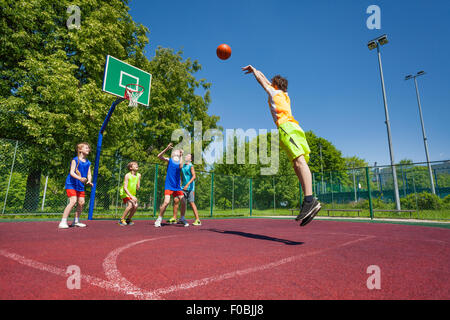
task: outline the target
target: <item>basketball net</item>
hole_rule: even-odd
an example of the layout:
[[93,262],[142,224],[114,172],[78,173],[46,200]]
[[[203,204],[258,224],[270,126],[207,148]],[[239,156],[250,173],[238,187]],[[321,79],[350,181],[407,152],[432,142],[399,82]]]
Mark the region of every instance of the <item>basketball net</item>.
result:
[[144,87],[140,85],[136,84],[127,84],[126,87],[124,98],[129,100],[129,106],[133,107],[137,107],[139,98],[143,93],[144,91]]

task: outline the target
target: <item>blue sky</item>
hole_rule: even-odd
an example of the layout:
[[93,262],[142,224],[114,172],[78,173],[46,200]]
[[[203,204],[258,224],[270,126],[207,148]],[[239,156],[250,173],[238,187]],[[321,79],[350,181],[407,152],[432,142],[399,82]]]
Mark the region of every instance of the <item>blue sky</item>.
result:
[[[260,70],[269,78],[276,74],[288,77],[293,114],[305,131],[310,130],[333,143],[346,156],[357,156],[366,160],[371,166],[375,161],[380,165],[390,163],[384,111],[376,50],[368,51],[367,41],[387,33],[390,42],[382,47],[382,58],[391,126],[394,157],[396,162],[406,158],[418,162],[426,161],[415,90],[413,81],[404,81],[405,75],[424,70],[428,73],[418,79],[430,157],[434,161],[450,159],[450,131],[448,127],[450,116],[450,42],[450,2],[446,0],[422,1],[415,0],[377,1],[324,0],[312,1],[284,0],[277,1],[257,0],[224,1],[208,0],[179,0],[153,1],[135,0],[130,2],[130,13],[135,21],[148,27],[150,42],[146,49],[148,58],[152,58],[158,45],[183,50],[183,57],[199,61],[203,69],[195,75],[212,83],[209,113],[220,116],[219,124],[225,129],[275,129],[268,107],[266,94],[251,75],[244,75],[240,67],[250,64]],[[371,5],[378,5],[381,10],[381,30],[369,30],[365,23],[370,16],[365,10]],[[224,62],[216,57],[215,48],[223,42],[232,47],[232,57]]]

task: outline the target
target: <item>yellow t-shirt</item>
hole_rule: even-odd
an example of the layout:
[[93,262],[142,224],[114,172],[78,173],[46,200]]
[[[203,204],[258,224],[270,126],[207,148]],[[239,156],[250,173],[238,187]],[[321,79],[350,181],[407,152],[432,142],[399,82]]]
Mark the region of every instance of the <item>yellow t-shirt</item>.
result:
[[278,128],[282,124],[288,122],[293,122],[297,124],[299,123],[292,117],[290,97],[289,99],[288,93],[281,90],[277,90],[270,86],[269,97],[268,101],[271,113],[274,121]]
[[[138,174],[134,176],[131,173],[131,172],[126,175],[129,175],[128,183],[127,188],[130,194],[134,196],[136,196],[136,192],[138,179],[139,179]],[[120,190],[120,195],[122,199],[123,199],[129,196],[128,195],[125,191],[123,185]]]

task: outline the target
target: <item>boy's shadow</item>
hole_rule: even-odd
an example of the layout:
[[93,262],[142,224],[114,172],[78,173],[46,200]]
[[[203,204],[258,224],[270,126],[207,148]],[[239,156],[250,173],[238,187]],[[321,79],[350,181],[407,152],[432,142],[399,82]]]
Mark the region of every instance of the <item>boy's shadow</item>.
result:
[[304,242],[299,242],[283,239],[271,237],[263,235],[249,233],[238,231],[221,230],[217,229],[206,229],[207,231],[225,234],[229,234],[236,235],[248,238],[254,239],[271,241],[283,243],[287,245],[302,245],[303,243]]

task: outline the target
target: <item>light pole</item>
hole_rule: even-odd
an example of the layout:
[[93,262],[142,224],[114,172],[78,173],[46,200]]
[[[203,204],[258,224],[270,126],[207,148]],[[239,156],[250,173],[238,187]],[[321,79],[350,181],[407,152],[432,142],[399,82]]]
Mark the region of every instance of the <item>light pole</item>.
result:
[[320,151],[321,165],[321,169],[322,183],[321,188],[322,193],[325,193],[324,188],[324,183],[323,168],[322,151],[322,146],[319,142]]
[[425,74],[427,74],[423,71],[419,71],[416,75],[407,75],[404,80],[414,79],[416,94],[418,105],[421,124],[424,143],[426,157],[428,168],[432,193],[436,195],[431,165],[429,159],[429,155],[427,141],[423,119],[420,98],[416,78]]
[[379,37],[368,42],[368,46],[369,50],[373,50],[373,49],[377,48],[377,52],[380,72],[381,82],[386,121],[385,121],[387,128],[388,140],[390,156],[392,171],[393,174],[394,190],[396,205],[397,210],[401,210],[399,193],[398,188],[398,184],[392,145],[389,117],[385,88],[383,72],[381,59],[380,46],[388,43],[387,36],[383,35]]

